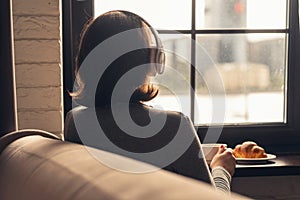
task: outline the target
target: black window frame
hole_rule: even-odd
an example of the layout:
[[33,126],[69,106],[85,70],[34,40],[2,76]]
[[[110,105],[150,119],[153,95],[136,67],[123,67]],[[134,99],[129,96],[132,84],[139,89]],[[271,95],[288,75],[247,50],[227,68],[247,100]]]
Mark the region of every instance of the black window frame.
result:
[[[286,119],[286,123],[265,123],[245,125],[224,125],[218,142],[225,142],[231,147],[246,140],[254,140],[264,147],[270,152],[277,153],[296,152],[300,152],[300,80],[297,76],[300,72],[300,56],[297,56],[297,49],[300,49],[299,22],[298,0],[287,0],[289,8],[289,28],[285,30],[280,29],[276,30],[271,30],[236,29],[214,30],[197,30],[195,26],[195,7],[196,0],[192,0],[192,30],[175,30],[185,34],[190,34],[192,39],[195,39],[197,34],[203,34],[228,33],[232,34],[247,33],[267,33],[271,32],[280,33],[288,33],[288,47],[287,88],[287,98]],[[74,77],[74,60],[81,31],[85,24],[94,14],[94,0],[74,0],[72,1],[63,1],[63,72],[65,93],[64,96],[64,109],[66,114],[71,108],[71,100],[67,91],[72,89]],[[201,140],[205,138],[208,128],[218,130],[220,126],[195,126],[198,134]],[[195,88],[195,70],[192,63],[195,63],[195,54],[192,53],[192,61],[190,73],[192,90]],[[194,116],[194,97],[191,93],[191,116]],[[158,30],[157,32],[167,34],[175,31]]]

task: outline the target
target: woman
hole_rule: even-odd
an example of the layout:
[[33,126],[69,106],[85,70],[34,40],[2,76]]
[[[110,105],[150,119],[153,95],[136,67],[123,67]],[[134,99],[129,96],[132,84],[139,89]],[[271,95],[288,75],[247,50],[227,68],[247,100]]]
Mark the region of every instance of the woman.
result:
[[[222,191],[230,191],[230,181],[235,169],[235,160],[229,148],[221,147],[210,164],[211,174],[202,152],[201,145],[193,126],[189,119],[181,113],[155,109],[143,103],[156,97],[159,89],[149,83],[149,78],[164,71],[164,54],[161,42],[155,30],[142,17],[127,11],[110,11],[91,21],[83,32],[77,57],[76,85],[75,92],[71,94],[75,103],[80,104],[68,113],[66,119],[64,136],[67,141],[79,143],[131,157],[177,173],[213,184]],[[97,119],[95,124],[95,115]]]

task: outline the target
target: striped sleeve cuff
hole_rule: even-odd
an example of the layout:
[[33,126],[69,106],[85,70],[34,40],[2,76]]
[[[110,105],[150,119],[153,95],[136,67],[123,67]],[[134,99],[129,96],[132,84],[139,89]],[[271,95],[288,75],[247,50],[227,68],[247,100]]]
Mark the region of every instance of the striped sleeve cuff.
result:
[[231,175],[230,175],[228,171],[222,167],[219,167],[219,166],[212,169],[212,175],[215,185],[217,189],[227,193],[230,192]]

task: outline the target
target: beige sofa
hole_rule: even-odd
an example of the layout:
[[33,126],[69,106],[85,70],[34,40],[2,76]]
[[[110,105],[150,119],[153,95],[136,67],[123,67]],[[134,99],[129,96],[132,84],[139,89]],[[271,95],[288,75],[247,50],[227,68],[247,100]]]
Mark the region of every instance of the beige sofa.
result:
[[[87,200],[92,199],[107,200],[126,199],[130,200],[139,199],[144,200],[153,199],[157,200],[170,199],[215,199],[247,199],[244,197],[233,194],[229,196],[214,190],[210,185],[162,170],[157,170],[153,172],[136,174],[123,172],[114,169],[102,163],[91,154],[85,146],[62,141],[54,135],[43,131],[33,130],[23,130],[6,135],[0,139],[0,200],[7,200],[75,200],[80,199]],[[133,165],[141,167],[149,167],[147,164],[139,162],[103,151],[91,149],[112,161],[122,165]]]

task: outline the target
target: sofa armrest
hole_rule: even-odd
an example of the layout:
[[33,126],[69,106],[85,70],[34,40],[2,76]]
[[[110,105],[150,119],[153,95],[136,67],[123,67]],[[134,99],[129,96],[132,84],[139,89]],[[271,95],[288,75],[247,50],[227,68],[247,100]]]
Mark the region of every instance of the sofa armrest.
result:
[[5,135],[0,138],[0,154],[8,145],[14,141],[19,139],[23,137],[34,135],[37,135],[49,138],[56,139],[60,139],[59,137],[49,132],[41,130],[35,129],[25,129],[23,130],[22,130],[11,132]]

